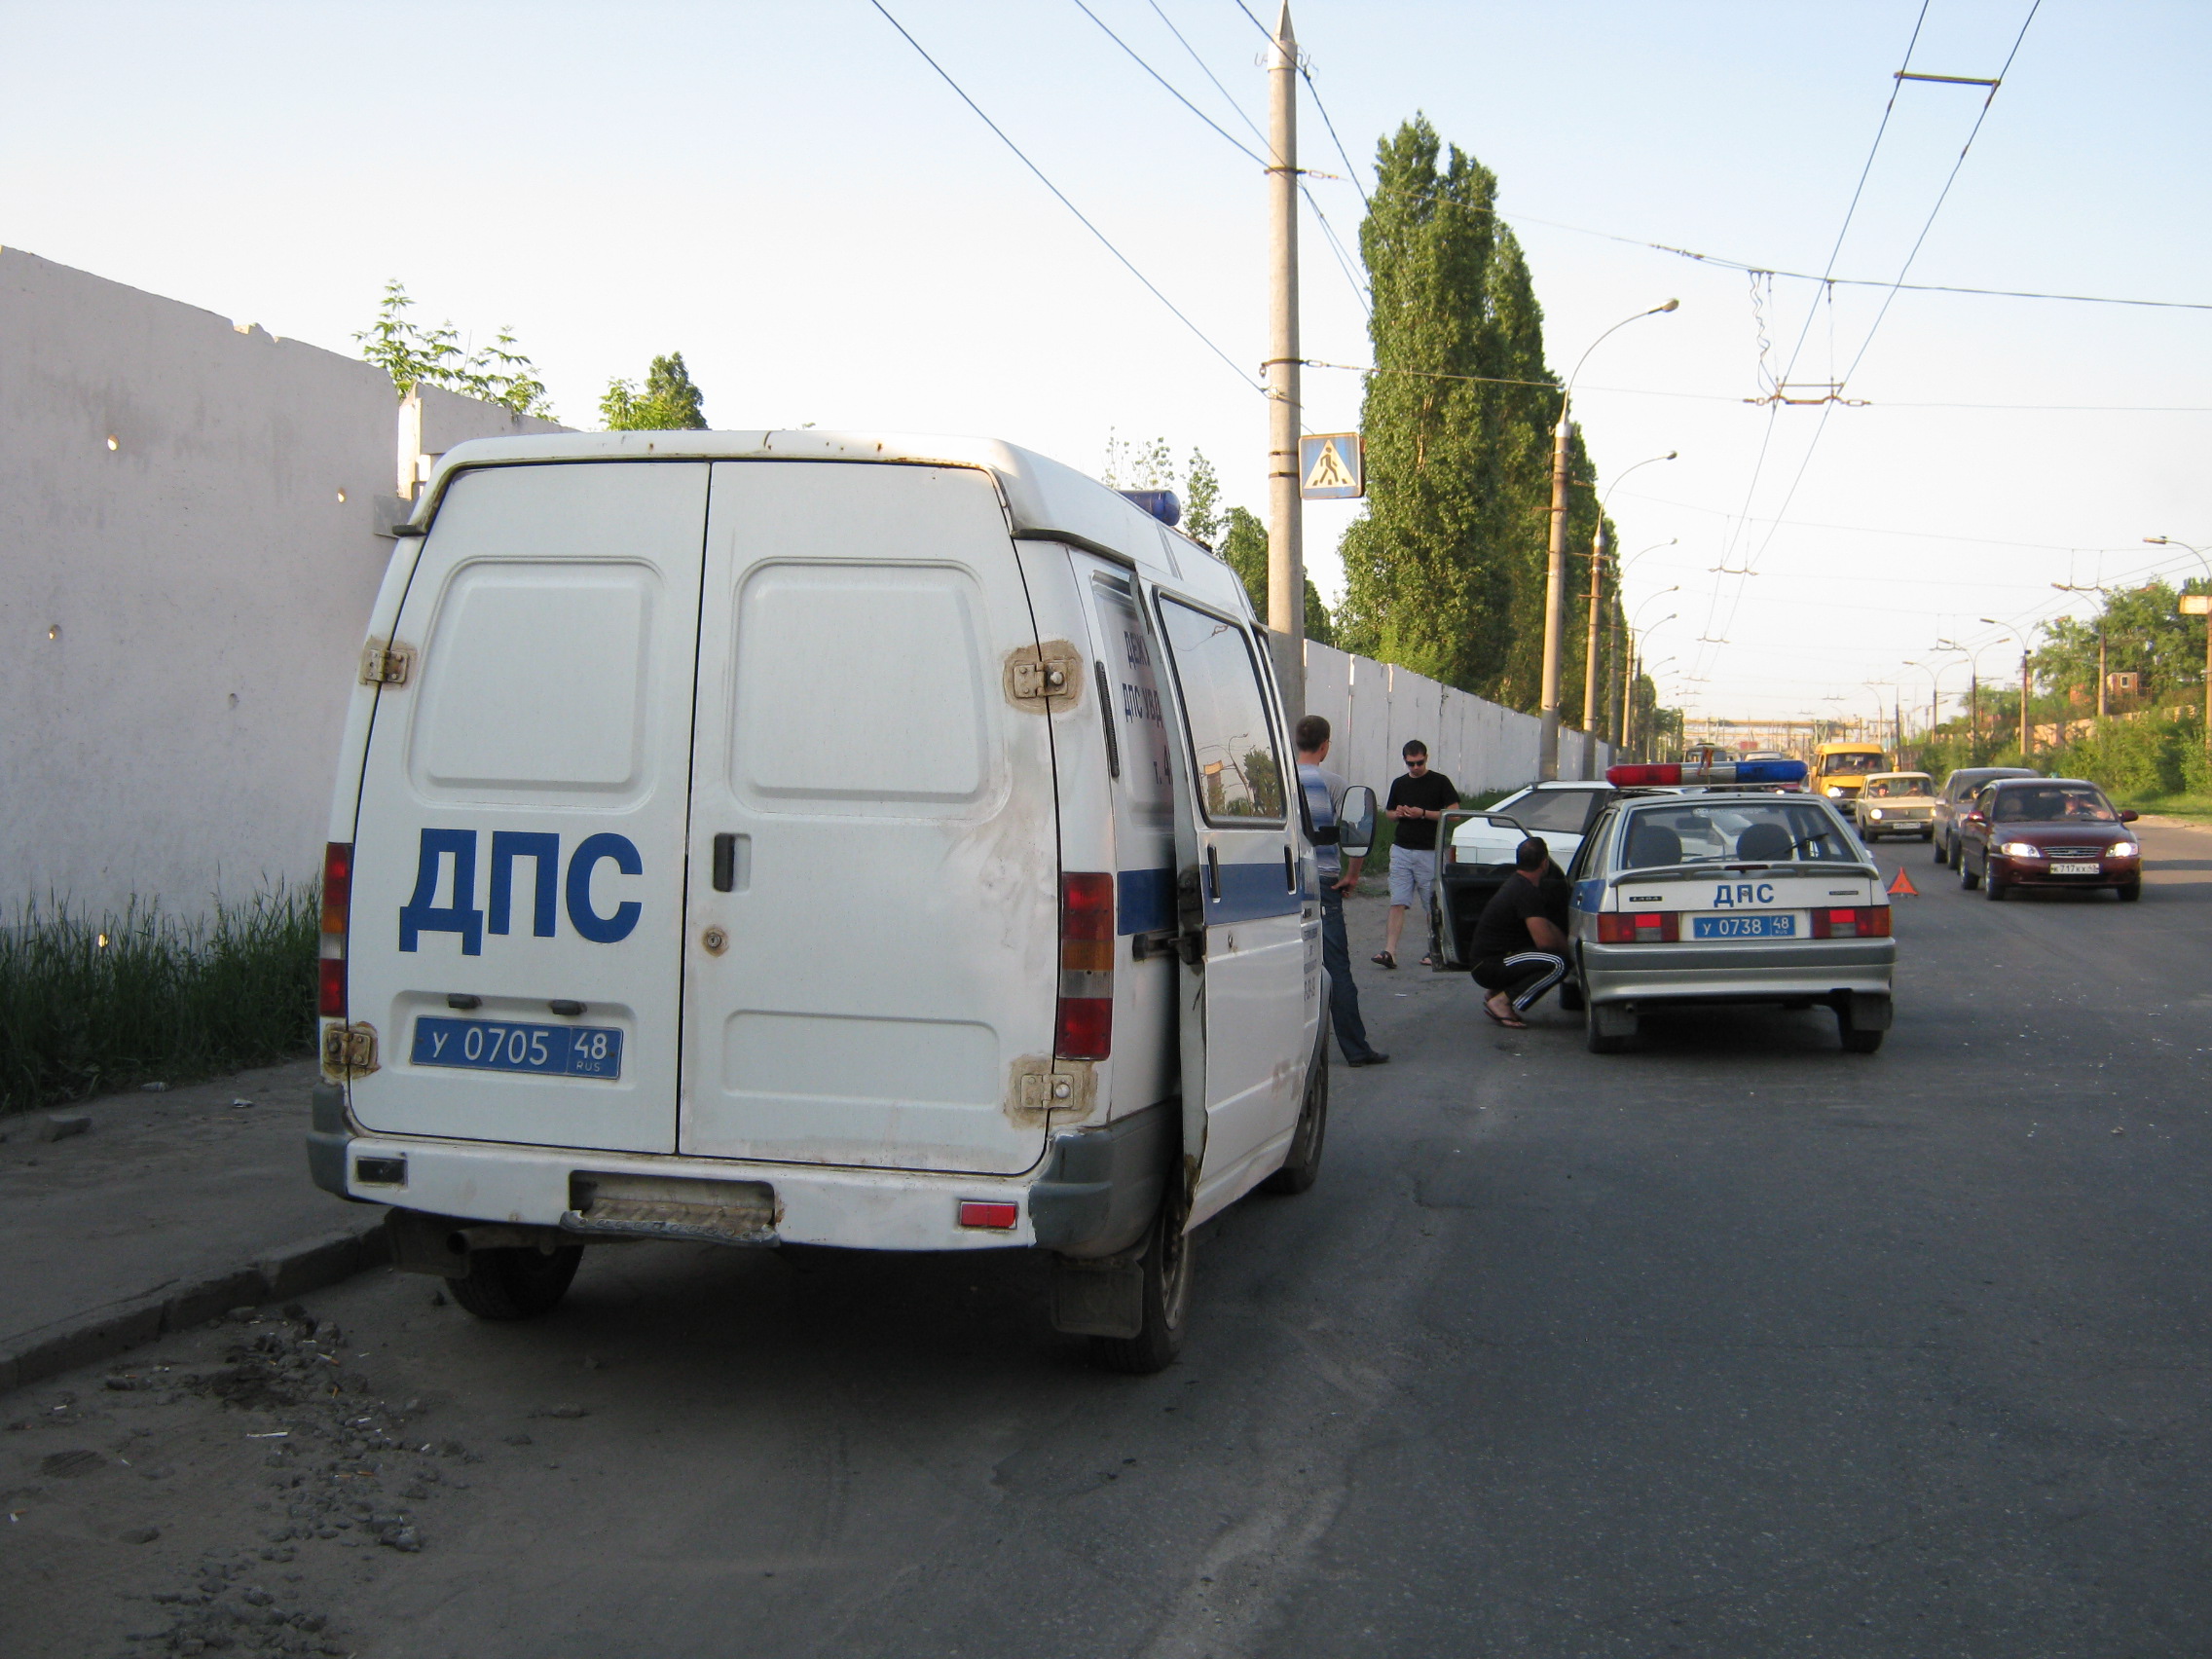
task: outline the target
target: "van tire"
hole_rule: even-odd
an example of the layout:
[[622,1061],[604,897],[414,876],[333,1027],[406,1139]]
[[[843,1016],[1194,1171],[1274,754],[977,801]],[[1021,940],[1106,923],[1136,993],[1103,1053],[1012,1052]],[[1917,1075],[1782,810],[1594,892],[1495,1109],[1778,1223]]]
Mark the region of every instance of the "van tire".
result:
[[456,1301],[470,1313],[489,1321],[511,1321],[534,1317],[551,1310],[565,1296],[579,1267],[583,1246],[571,1245],[544,1251],[530,1246],[486,1248],[471,1251],[468,1274],[447,1281]]
[[1329,1069],[1325,1042],[1310,1067],[1306,1094],[1285,1163],[1260,1184],[1259,1191],[1273,1196],[1297,1196],[1309,1190],[1318,1178],[1324,1152],[1329,1095]]
[[1980,876],[1968,860],[1962,847],[1958,855],[1956,866],[1960,873],[1961,889],[1971,892],[1976,890],[1980,883]]
[[1175,1195],[1162,1203],[1146,1235],[1139,1261],[1142,1288],[1142,1323],[1136,1335],[1128,1338],[1094,1336],[1089,1339],[1089,1359],[1098,1369],[1127,1375],[1153,1375],[1164,1370],[1178,1358],[1184,1340],[1190,1300],[1193,1241],[1182,1228],[1183,1206]]

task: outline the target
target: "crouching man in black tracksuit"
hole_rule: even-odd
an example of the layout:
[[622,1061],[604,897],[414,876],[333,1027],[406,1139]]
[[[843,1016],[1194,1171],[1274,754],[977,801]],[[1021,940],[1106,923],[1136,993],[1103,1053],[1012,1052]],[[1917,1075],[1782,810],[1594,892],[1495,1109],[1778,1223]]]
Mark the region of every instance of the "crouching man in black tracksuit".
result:
[[1553,887],[1565,888],[1542,839],[1530,836],[1516,851],[1516,871],[1490,901],[1479,919],[1472,941],[1472,977],[1486,990],[1485,1012],[1501,1026],[1526,1028],[1522,1014],[1564,977],[1567,970],[1567,940]]

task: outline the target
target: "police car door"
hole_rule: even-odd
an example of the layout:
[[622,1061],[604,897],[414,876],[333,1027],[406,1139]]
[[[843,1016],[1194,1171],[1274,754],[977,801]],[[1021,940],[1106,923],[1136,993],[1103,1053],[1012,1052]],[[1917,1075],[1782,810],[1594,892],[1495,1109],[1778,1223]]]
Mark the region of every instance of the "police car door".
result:
[[978,1173],[1017,1173],[1042,1157],[1058,988],[1058,836],[1048,703],[1021,695],[1038,641],[995,482],[981,470],[880,462],[719,461],[709,520],[693,773],[681,1150],[694,1156]]
[[1176,811],[1177,896],[1185,948],[1180,1014],[1187,1151],[1194,1094],[1203,1102],[1202,1153],[1192,1216],[1194,1225],[1239,1196],[1280,1161],[1269,1158],[1294,1130],[1309,1055],[1305,1042],[1307,955],[1283,744],[1275,728],[1255,643],[1242,624],[1153,588],[1150,593],[1167,656],[1178,741],[1172,743],[1181,798]]
[[372,1131],[639,1152],[674,1150],[680,903],[699,575],[709,473],[705,462],[595,462],[490,467],[462,472],[449,483],[403,600],[392,639],[415,651],[403,683],[380,687],[364,765],[354,837],[349,1015],[377,1029],[379,1070],[351,1082],[351,1108]]

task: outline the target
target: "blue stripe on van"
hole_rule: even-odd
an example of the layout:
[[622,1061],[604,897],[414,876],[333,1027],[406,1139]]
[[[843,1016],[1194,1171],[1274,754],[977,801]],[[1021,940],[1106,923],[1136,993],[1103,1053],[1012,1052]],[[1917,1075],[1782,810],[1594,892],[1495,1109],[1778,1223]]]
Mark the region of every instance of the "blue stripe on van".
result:
[[1117,878],[1117,933],[1123,936],[1171,929],[1177,925],[1174,869],[1168,868],[1119,870]]
[[[1217,900],[1208,887],[1207,925],[1236,922],[1301,911],[1304,901],[1314,896],[1286,889],[1281,864],[1223,864],[1219,866],[1222,894]],[[1174,871],[1169,868],[1120,870],[1117,875],[1117,933],[1124,936],[1174,928],[1178,925]]]
[[1303,907],[1301,894],[1286,887],[1283,866],[1279,860],[1271,864],[1221,864],[1218,868],[1222,894],[1216,899],[1209,888],[1205,914],[1208,925],[1242,921],[1297,912]]

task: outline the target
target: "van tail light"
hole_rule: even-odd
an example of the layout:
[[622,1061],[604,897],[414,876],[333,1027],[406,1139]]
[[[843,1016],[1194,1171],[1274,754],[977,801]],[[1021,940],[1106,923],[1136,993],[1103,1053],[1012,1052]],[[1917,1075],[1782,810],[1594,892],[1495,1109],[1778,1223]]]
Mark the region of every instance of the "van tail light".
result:
[[348,1013],[347,954],[353,850],[351,843],[328,843],[323,869],[319,930],[317,1014],[322,1017],[344,1020]]
[[1889,938],[1892,931],[1892,909],[1886,905],[1871,906],[1817,908],[1811,912],[1810,938],[1818,939]]
[[1642,912],[1601,912],[1598,918],[1600,944],[1616,944],[1651,942],[1677,942],[1679,938],[1679,917],[1675,911],[1646,911]]
[[1054,1056],[1063,1059],[1102,1060],[1110,1056],[1113,1019],[1113,977],[1116,948],[1116,886],[1113,872],[1063,873],[1060,913],[1059,973]]

